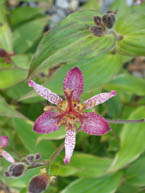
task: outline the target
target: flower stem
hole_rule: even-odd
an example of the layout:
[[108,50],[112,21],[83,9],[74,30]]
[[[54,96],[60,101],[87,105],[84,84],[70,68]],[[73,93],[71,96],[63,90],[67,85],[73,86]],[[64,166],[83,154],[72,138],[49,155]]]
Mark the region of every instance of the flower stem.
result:
[[64,141],[56,150],[53,154],[52,154],[47,162],[47,167],[49,168],[51,163],[59,154],[63,149],[64,147]]
[[138,123],[145,122],[145,119],[135,120],[116,120],[104,119],[108,122],[114,124],[131,124]]

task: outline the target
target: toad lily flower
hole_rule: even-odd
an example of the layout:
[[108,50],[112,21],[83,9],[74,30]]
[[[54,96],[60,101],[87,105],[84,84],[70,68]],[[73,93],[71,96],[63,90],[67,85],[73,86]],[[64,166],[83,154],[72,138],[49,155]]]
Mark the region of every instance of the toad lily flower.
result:
[[13,157],[7,152],[2,149],[8,145],[8,137],[6,136],[0,136],[0,156],[1,156],[5,159],[11,163],[14,163],[15,161]]
[[[64,161],[67,165],[69,163],[75,146],[75,141],[77,128],[76,127],[76,122],[79,122],[83,131],[89,134],[94,135],[102,135],[108,133],[110,129],[109,125],[105,119],[99,115],[93,112],[85,113],[84,111],[97,105],[103,103],[112,97],[116,95],[116,91],[112,91],[108,93],[102,93],[92,97],[81,104],[79,103],[80,99],[80,95],[82,94],[83,90],[83,77],[82,73],[78,67],[75,67],[69,71],[64,80],[63,88],[66,100],[66,102],[56,94],[52,92],[48,89],[38,84],[33,81],[29,81],[29,85],[35,89],[37,93],[46,99],[51,103],[58,106],[46,106],[44,109],[45,112],[35,121],[34,127],[34,131],[42,134],[57,131],[61,125],[64,125],[66,130],[65,145],[65,156]],[[53,110],[57,110],[57,112]]]

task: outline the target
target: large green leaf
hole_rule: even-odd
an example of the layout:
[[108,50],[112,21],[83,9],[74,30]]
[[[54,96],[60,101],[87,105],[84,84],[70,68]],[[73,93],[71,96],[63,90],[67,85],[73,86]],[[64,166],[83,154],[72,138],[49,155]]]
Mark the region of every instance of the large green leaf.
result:
[[[109,171],[115,171],[121,168],[126,166],[129,163],[136,159],[145,149],[145,139],[144,141],[145,135],[145,123],[139,123],[135,124],[127,124],[122,128],[122,132],[120,137],[121,139],[120,149],[118,153],[117,153],[113,162],[109,169]],[[137,119],[141,119],[145,117],[145,109],[144,107],[140,107],[131,114],[128,119],[132,119],[133,120]]]
[[22,70],[15,68],[11,69],[1,70],[0,73],[0,89],[8,88],[12,86],[25,79],[26,75],[26,71],[24,70]]
[[111,164],[112,160],[107,158],[102,157],[97,157],[92,155],[81,153],[74,153],[73,157],[72,157],[70,165],[78,169],[78,172],[74,175],[77,176],[90,178],[92,177],[96,177],[104,175],[110,164]]
[[18,27],[14,30],[14,51],[17,53],[22,53],[26,52],[29,48],[31,48],[33,44],[41,38],[44,27],[47,22],[48,22],[46,18],[40,18],[38,19],[37,19],[24,23]]
[[14,119],[14,126],[18,135],[20,138],[24,146],[28,149],[30,153],[40,152],[42,154],[43,158],[48,158],[48,156],[52,154],[52,153],[55,149],[55,145],[50,141],[46,140],[41,141],[38,145],[36,145],[36,141],[39,134],[32,131],[33,125],[34,124],[29,121],[25,121],[21,119]]
[[115,78],[104,86],[107,90],[114,89],[119,92],[128,92],[132,94],[135,94],[140,96],[144,96],[145,94],[145,82],[144,80],[128,74],[126,73],[122,73],[124,74],[119,74],[118,76],[114,77]]
[[145,164],[145,155],[143,156],[137,160],[132,164],[129,167],[126,172],[127,180],[128,178],[128,183],[132,184],[130,185],[141,186],[145,186],[145,166],[144,168]]
[[16,7],[16,8],[12,10],[10,17],[11,24],[14,28],[15,27],[18,25],[22,24],[27,21],[34,19],[38,16],[41,16],[42,11],[43,10],[39,8],[35,8],[27,6],[19,6],[21,7]]
[[[104,50],[111,48],[114,43],[114,37],[111,33],[107,35],[101,37],[97,37],[93,35],[90,31],[90,27],[94,25],[93,22],[93,17],[99,13],[89,10],[84,11],[79,11],[69,16],[49,32],[42,40],[32,61],[29,71],[28,78],[37,68],[37,72],[44,71],[44,70],[59,64],[65,64],[63,65],[73,64],[73,66],[77,64],[85,64],[87,63],[90,67],[92,64],[92,60],[96,60],[96,58],[104,52]],[[116,33],[122,38],[116,42],[116,49],[117,53],[121,53],[123,55],[128,55],[132,56],[137,55],[144,55],[145,41],[144,43],[145,36],[144,32],[145,16],[141,14],[136,15],[129,14],[128,16],[124,16],[118,19],[115,26]],[[107,61],[104,61],[105,64]]]
[[[84,88],[84,98],[86,93],[94,91],[98,92],[97,91],[98,88],[102,87],[103,84],[109,82],[107,81],[111,80],[112,76],[118,72],[121,67],[121,62],[122,60],[120,56],[116,55],[110,55],[106,54],[106,55],[99,56],[89,60],[90,61],[87,61],[84,59],[76,63],[69,65],[64,65],[55,72],[48,82],[43,85],[46,86],[46,87],[59,94],[60,94],[64,95],[63,90],[63,81],[65,76],[70,69],[71,68],[74,66],[79,66],[84,76],[84,83],[85,81]],[[39,95],[34,91],[32,91],[23,96],[20,100],[28,99],[33,98]],[[39,100],[43,100],[43,98],[39,96]],[[30,101],[33,102],[33,100]]]
[[38,68],[39,71],[47,68],[52,67],[57,64],[65,63],[70,64],[78,64],[83,61],[84,64],[92,65],[92,59],[94,59],[95,60],[97,56],[101,54],[104,50],[109,48],[113,45],[114,39],[114,38],[111,34],[103,37],[95,37],[90,31],[90,27],[94,25],[93,20],[94,15],[99,14],[95,11],[90,11],[86,10],[88,11],[80,11],[73,14],[69,16],[54,28],[44,37],[39,46],[32,62],[29,72],[29,76]]
[[119,185],[121,182],[122,177],[122,173],[120,172],[113,174],[98,178],[82,178],[78,180],[75,181],[63,190],[61,193],[75,193],[73,192],[82,193],[114,193],[117,189]]
[[137,56],[143,56],[145,55],[144,51],[145,47],[145,25],[145,15],[141,14],[131,14],[131,13],[128,15],[126,15],[122,17],[119,19],[118,20],[115,26],[115,30],[118,31],[116,32],[122,36],[122,38],[118,43],[116,47],[116,51],[122,55]]
[[0,116],[15,117],[23,118],[26,119],[22,114],[17,111],[11,106],[7,104],[4,98],[0,95]]
[[1,0],[0,3],[0,48],[4,48],[6,51],[11,52],[12,50],[12,36],[10,28],[7,21],[7,15],[6,2],[7,4],[6,0]]

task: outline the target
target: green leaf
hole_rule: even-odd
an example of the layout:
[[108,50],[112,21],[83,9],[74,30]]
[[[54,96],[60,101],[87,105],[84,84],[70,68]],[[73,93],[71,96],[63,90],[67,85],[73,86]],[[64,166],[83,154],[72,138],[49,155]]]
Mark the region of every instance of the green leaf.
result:
[[116,193],[141,193],[139,192],[138,192],[138,188],[128,183],[128,182],[128,181],[124,183],[126,184],[122,184],[118,189]]
[[92,155],[81,153],[74,153],[73,157],[72,157],[70,165],[78,169],[78,172],[74,175],[76,176],[92,178],[93,177],[103,176],[111,163],[113,161],[107,158],[102,157],[97,157]]
[[[64,95],[63,90],[63,82],[66,75],[69,70],[73,67],[77,65],[81,70],[83,74],[85,83],[84,86],[84,93],[83,95],[85,99],[85,93],[91,92],[93,91],[97,91],[98,88],[102,87],[102,85],[106,83],[110,80],[111,80],[112,76],[118,72],[121,67],[121,63],[122,59],[117,55],[111,55],[107,54],[105,55],[99,56],[89,60],[88,63],[85,59],[80,61],[76,65],[76,63],[69,65],[64,65],[57,70],[49,80],[48,83],[44,83],[44,86],[59,94],[60,95]],[[20,97],[20,101],[28,99],[33,99],[33,98],[38,96],[38,95],[33,89],[32,91],[28,93],[21,98]],[[38,101],[44,100],[41,96],[40,98],[39,96]],[[33,102],[33,100],[29,101],[27,102]]]
[[141,157],[132,164],[129,167],[126,172],[126,174],[128,181],[129,184],[137,186],[145,186],[145,166],[144,168],[145,160],[145,155]]
[[17,53],[22,53],[26,52],[29,48],[31,48],[34,43],[42,36],[42,34],[44,27],[47,22],[47,18],[42,18],[34,20],[25,23],[22,25],[21,25],[14,30],[14,51]]
[[23,80],[24,80],[24,79],[26,76],[26,71],[18,69],[12,68],[14,69],[1,70],[0,73],[0,87],[1,89],[8,88],[14,85]]
[[117,18],[118,18],[124,15],[130,14],[131,10],[130,7],[127,6],[126,0],[122,0],[120,1],[115,1],[110,5],[110,9],[114,11],[117,10],[118,10],[117,15],[116,14]]
[[[144,141],[145,135],[145,123],[138,123],[136,124],[127,124],[122,128],[122,132],[120,138],[121,141],[120,148],[119,152],[117,153],[113,162],[109,169],[109,172],[115,171],[120,169],[120,168],[124,167],[129,163],[135,160],[145,149],[145,139]],[[139,119],[141,119],[145,117],[145,109],[144,107],[140,107],[131,114],[128,119],[134,120]]]
[[8,52],[12,52],[13,48],[12,47],[12,34],[9,26],[7,20],[7,14],[6,3],[8,3],[4,0],[1,0],[0,5],[0,47],[5,49]]
[[61,176],[65,177],[74,175],[78,170],[78,169],[69,165],[64,165],[63,163],[63,165],[58,163],[54,163],[50,168],[50,174],[56,176]]
[[136,95],[143,96],[145,95],[145,82],[144,80],[131,75],[126,73],[122,73],[124,74],[119,74],[118,76],[114,77],[115,78],[104,86],[104,87],[109,90],[114,89],[118,92],[128,92],[132,94],[134,94],[135,92]]
[[144,34],[145,26],[145,15],[141,14],[131,14],[131,13],[128,15],[126,15],[117,20],[115,27],[116,32],[122,36],[121,40],[119,40],[116,46],[116,52],[122,54],[120,55],[137,56],[143,56],[145,55],[144,51],[145,47],[145,32]]
[[103,53],[107,49],[111,48],[114,42],[114,38],[112,34],[109,34],[105,36],[99,37],[94,36],[90,31],[90,27],[94,26],[93,17],[99,14],[95,11],[88,10],[86,11],[79,11],[69,16],[64,20],[57,25],[56,27],[49,31],[48,35],[45,36],[42,40],[32,61],[29,71],[29,76],[37,69],[39,72],[59,64],[63,64],[68,66],[69,64],[78,65],[83,62],[83,65],[87,65],[92,66],[92,60],[96,60],[97,57]]
[[98,10],[100,7],[100,2],[97,0],[90,0],[88,1],[83,5],[83,9],[91,9]]
[[19,7],[16,7],[16,8],[12,10],[10,17],[10,20],[13,27],[15,27],[17,25],[23,24],[25,22],[33,19],[37,17],[37,16],[41,16],[42,9],[30,7],[28,6],[23,6]]
[[37,138],[37,142],[35,143],[39,144],[41,140],[56,140],[63,139],[65,137],[66,131],[65,132],[64,128],[60,128],[59,130],[52,133],[46,134],[44,134]]
[[0,116],[14,117],[18,117],[21,118],[26,119],[22,114],[17,111],[12,107],[6,103],[5,99],[1,96],[0,97]]
[[43,158],[47,158],[52,154],[55,149],[55,144],[50,141],[46,141],[44,140],[37,145],[36,144],[37,136],[38,138],[39,134],[32,131],[33,125],[33,123],[29,121],[25,121],[21,119],[14,119],[13,121],[15,129],[16,129],[17,133],[21,140],[24,146],[28,149],[30,153],[34,153],[39,152],[42,154]]
[[82,178],[78,180],[77,180],[72,183],[61,192],[62,193],[75,193],[73,192],[82,193],[112,193],[116,192],[116,191],[118,187],[121,182],[122,177],[122,173],[120,172],[114,174],[103,176],[105,177],[95,178]]

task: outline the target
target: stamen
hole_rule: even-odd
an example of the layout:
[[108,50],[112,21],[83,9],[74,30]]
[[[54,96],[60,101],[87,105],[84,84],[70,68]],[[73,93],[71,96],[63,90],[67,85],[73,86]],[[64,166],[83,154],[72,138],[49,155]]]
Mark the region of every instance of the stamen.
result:
[[56,110],[61,111],[58,107],[54,106],[46,106],[46,108],[45,106],[43,110],[46,111],[48,111],[56,109]]

